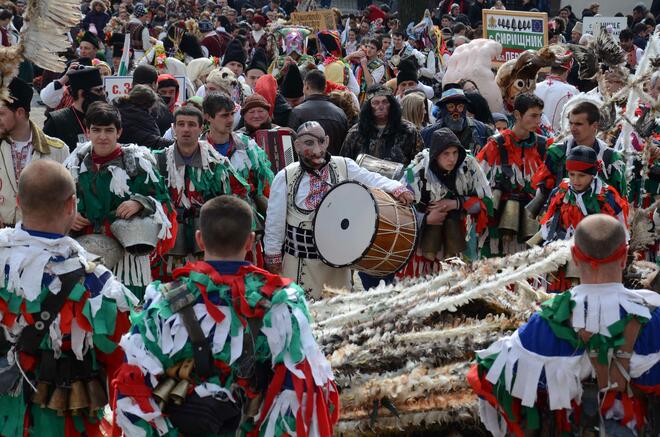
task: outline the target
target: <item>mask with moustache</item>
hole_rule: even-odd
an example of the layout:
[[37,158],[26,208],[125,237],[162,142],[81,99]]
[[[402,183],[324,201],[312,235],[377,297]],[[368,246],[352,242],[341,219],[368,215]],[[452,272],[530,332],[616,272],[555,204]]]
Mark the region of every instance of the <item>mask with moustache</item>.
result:
[[444,126],[455,132],[459,132],[463,130],[465,125],[466,117],[463,112],[460,117],[456,119],[453,117],[451,113],[446,113],[443,118]]

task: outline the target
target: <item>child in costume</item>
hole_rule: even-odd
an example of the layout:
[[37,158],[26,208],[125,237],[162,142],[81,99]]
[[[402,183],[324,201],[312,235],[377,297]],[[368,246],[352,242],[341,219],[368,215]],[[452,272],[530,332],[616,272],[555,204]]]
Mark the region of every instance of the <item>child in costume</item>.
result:
[[[597,175],[600,163],[594,150],[586,146],[578,146],[571,149],[566,161],[566,167],[569,178],[564,179],[551,194],[547,211],[540,220],[542,237],[545,241],[566,240],[572,238],[577,226],[586,216],[594,214],[607,214],[619,220],[623,226],[627,228],[628,208],[628,202],[621,197],[615,189],[603,182]],[[570,279],[566,277],[566,269],[561,269],[558,273],[558,277],[548,286],[549,291],[558,292],[566,291],[572,285]]]
[[541,309],[511,335],[499,340],[486,349],[477,351],[477,363],[468,374],[468,381],[479,397],[479,412],[482,422],[494,436],[515,435],[599,435],[615,436],[658,435],[658,395],[660,388],[660,310],[660,299],[656,293],[646,290],[631,290],[624,287],[621,280],[627,256],[626,229],[616,218],[598,214],[585,218],[576,228],[572,257],[579,271],[582,284],[542,304]]
[[488,230],[488,218],[492,213],[492,193],[488,182],[477,160],[467,152],[455,134],[449,128],[440,128],[433,133],[430,148],[419,153],[408,167],[403,180],[415,195],[415,209],[422,217],[418,218],[422,225],[422,233],[420,247],[402,273],[406,276],[422,276],[439,272],[441,260],[460,255],[468,249],[466,240],[471,239],[476,247],[486,239]]

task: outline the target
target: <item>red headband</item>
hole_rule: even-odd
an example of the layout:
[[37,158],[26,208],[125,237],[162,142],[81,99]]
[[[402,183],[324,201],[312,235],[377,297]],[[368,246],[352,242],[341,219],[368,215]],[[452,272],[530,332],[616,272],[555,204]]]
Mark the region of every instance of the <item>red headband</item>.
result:
[[590,263],[591,267],[595,269],[598,265],[607,264],[616,261],[626,254],[628,247],[627,243],[623,242],[610,256],[603,258],[594,258],[587,255],[579,249],[577,245],[573,245],[571,250],[574,257],[578,260],[582,262],[586,262]]
[[598,165],[595,163],[590,163],[581,161],[567,160],[566,163],[566,167],[568,171],[582,171],[587,170],[593,168],[594,168]]

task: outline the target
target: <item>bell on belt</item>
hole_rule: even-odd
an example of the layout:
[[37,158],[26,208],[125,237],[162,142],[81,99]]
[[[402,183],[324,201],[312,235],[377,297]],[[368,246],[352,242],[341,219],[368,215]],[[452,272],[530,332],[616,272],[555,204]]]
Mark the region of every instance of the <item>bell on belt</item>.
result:
[[524,241],[534,236],[539,229],[539,223],[534,219],[526,212],[522,214],[521,219],[521,229],[519,233],[520,241]]
[[538,217],[546,202],[548,197],[548,193],[538,188],[534,197],[525,207],[525,209],[531,217],[531,218],[535,219]]
[[492,192],[492,201],[493,211],[496,212],[499,210],[500,205],[501,201],[502,191],[499,189],[493,189]]
[[107,394],[101,383],[101,381],[97,378],[90,378],[86,383],[86,388],[89,400],[89,405],[90,415],[95,415],[97,411],[103,409],[108,402]]
[[86,387],[84,382],[80,380],[77,380],[72,383],[68,401],[68,409],[72,415],[79,415],[81,410],[88,408],[90,404],[88,395]]
[[171,378],[167,378],[162,382],[158,384],[153,393],[153,395],[161,404],[165,404],[169,397],[171,392],[176,385],[176,381]]
[[51,409],[56,411],[58,416],[63,416],[68,407],[68,402],[69,388],[62,386],[57,386],[53,392],[47,405],[47,408]]
[[187,394],[190,383],[188,380],[183,379],[178,382],[174,388],[170,393],[170,399],[174,404],[178,405],[182,404]]
[[166,370],[166,375],[170,378],[176,378],[178,377],[178,373],[181,366],[182,362],[179,362]]
[[576,264],[575,263],[572,259],[569,259],[566,264],[565,267],[565,277],[568,279],[579,279],[580,277],[579,271]]
[[518,233],[519,229],[520,211],[520,204],[518,200],[508,199],[505,204],[499,223],[499,229],[503,231],[508,231],[511,233]]
[[443,234],[444,257],[446,258],[458,256],[467,249],[467,244],[465,240],[465,228],[460,217],[450,217],[448,216],[444,223]]
[[438,252],[442,246],[442,239],[443,225],[430,225],[426,224],[424,227],[421,239],[420,246],[421,251],[424,258],[429,261],[434,261]]
[[49,395],[51,384],[47,382],[43,381],[39,381],[37,384],[37,390],[32,396],[31,400],[33,404],[38,405],[42,408],[46,407],[49,400]]
[[532,247],[539,246],[543,243],[543,239],[541,231],[539,230],[538,232],[534,234],[531,238],[527,240],[526,244],[531,248]]
[[185,360],[184,360],[180,368],[179,367],[178,375],[179,379],[185,380],[189,379],[194,367],[194,359],[190,358]]

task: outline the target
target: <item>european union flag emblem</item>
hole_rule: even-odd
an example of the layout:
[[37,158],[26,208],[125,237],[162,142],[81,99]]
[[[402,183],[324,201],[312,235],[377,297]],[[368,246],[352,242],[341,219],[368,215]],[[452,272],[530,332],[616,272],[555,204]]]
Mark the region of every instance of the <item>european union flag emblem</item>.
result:
[[543,20],[539,19],[532,19],[532,32],[537,33],[543,32]]

